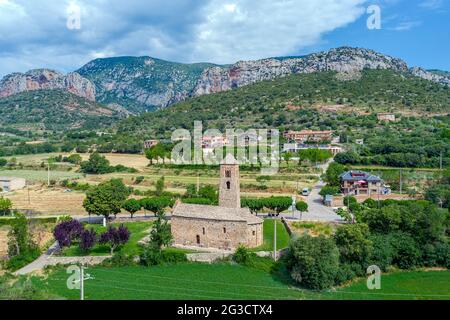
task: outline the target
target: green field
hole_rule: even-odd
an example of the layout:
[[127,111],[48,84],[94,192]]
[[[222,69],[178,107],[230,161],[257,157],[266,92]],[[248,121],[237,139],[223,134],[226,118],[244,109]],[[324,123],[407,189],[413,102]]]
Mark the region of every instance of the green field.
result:
[[[115,268],[93,267],[85,271],[95,279],[85,281],[85,298],[92,300],[108,299],[135,300],[159,299],[164,300],[193,299],[197,300],[224,299],[230,300],[249,299],[277,300],[282,299],[450,299],[450,271],[410,272],[396,273],[382,276],[381,290],[368,290],[365,285],[365,279],[356,282],[350,286],[332,291],[317,292],[299,289],[291,285],[280,277],[258,269],[225,263],[209,265],[193,263],[168,266],[144,267],[139,266]],[[66,286],[67,274],[63,268],[51,274],[46,280],[35,278],[34,282],[38,288],[68,299],[79,299],[79,290],[68,290]]]
[[[152,222],[128,222],[126,223],[112,223],[111,225],[116,227],[122,224],[128,228],[131,234],[130,239],[126,244],[116,250],[117,252],[121,252],[127,255],[131,255],[135,256],[140,254],[140,247],[137,242],[148,235],[152,224]],[[89,255],[98,256],[102,256],[110,254],[109,246],[97,244],[89,253]],[[82,252],[76,244],[70,247],[65,249],[62,254],[65,256],[83,256],[87,253]],[[107,230],[101,225],[87,225],[86,228],[89,229],[93,229],[99,234]]]
[[[262,246],[252,249],[252,251],[273,251],[274,247],[274,219],[265,219],[263,226],[263,240],[264,242]],[[277,226],[276,225],[277,235],[277,250],[289,247],[290,238],[285,227],[281,221],[276,220]]]
[[[46,170],[39,171],[33,170],[0,170],[0,176],[15,177],[24,178],[30,181],[39,182],[47,182],[48,174]],[[65,171],[50,171],[50,180],[61,181],[65,179],[78,179],[82,177],[82,174],[73,172]]]

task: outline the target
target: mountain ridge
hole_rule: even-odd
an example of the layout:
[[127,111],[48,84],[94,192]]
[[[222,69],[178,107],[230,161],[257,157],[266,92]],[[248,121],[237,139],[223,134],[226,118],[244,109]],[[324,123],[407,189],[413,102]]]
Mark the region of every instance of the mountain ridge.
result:
[[343,74],[342,79],[352,79],[366,69],[389,69],[399,73],[411,75],[444,85],[450,86],[450,73],[445,71],[428,70],[418,67],[409,67],[403,60],[365,48],[341,47],[300,56],[275,57],[257,60],[243,61],[225,65],[210,63],[179,63],[147,56],[134,57],[128,56],[94,59],[75,71],[66,75],[47,69],[38,69],[23,73],[15,73],[5,76],[0,82],[0,98],[30,90],[51,89],[63,89],[87,99],[105,104],[119,105],[134,113],[149,111],[166,107],[193,97],[230,90],[267,80],[272,80],[294,74],[335,71]]

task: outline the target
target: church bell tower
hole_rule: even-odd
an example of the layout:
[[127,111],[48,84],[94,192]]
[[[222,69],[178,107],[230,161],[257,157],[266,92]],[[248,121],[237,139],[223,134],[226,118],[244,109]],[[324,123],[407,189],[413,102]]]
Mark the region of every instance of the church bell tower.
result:
[[220,169],[220,174],[219,197],[219,206],[223,207],[234,208],[240,208],[240,190],[239,167],[239,163],[231,154],[227,154],[226,158],[221,162]]

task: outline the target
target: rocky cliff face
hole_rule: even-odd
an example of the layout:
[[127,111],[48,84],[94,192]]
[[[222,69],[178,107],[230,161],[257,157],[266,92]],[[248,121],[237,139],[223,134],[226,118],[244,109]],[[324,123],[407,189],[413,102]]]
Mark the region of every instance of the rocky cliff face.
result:
[[66,75],[52,70],[44,69],[37,69],[22,73],[15,73],[5,76],[0,82],[0,98],[14,95],[25,91],[42,90],[61,89],[94,102],[96,94],[94,85],[87,79],[76,73],[70,73]]
[[193,93],[196,96],[224,91],[262,81],[267,80],[271,80],[276,78],[298,73],[308,73],[324,71],[333,71],[349,73],[366,69],[391,69],[396,71],[407,72],[408,70],[406,63],[401,60],[384,55],[371,50],[355,48],[350,48],[345,47],[297,58],[276,58],[253,61],[240,62],[228,67],[215,67],[206,69],[202,74],[198,81]]
[[450,86],[450,75],[444,71],[432,72],[415,67],[410,69],[404,61],[366,49],[344,47],[300,57],[273,58],[254,61],[242,61],[232,65],[223,66],[205,63],[185,64],[170,62],[149,57],[119,57],[93,60],[75,72],[64,75],[54,71],[44,69],[8,75],[0,83],[0,98],[31,90],[46,89],[62,89],[90,100],[122,107],[133,113],[159,108],[163,108],[190,97],[220,92],[263,81],[300,73],[311,73],[325,71],[335,71],[340,73],[340,80],[358,80],[359,72],[364,69],[389,69],[397,72],[410,74],[431,81]]
[[90,62],[76,72],[89,79],[95,84],[97,93],[97,101],[104,103],[117,103],[134,112],[139,112],[168,106],[189,97],[204,69],[213,65],[211,64],[187,64],[175,63],[149,57],[118,57],[114,58],[97,59]]
[[450,75],[447,76],[443,74],[442,75],[431,72],[418,67],[412,67],[410,71],[413,75],[427,80],[445,85],[450,86]]

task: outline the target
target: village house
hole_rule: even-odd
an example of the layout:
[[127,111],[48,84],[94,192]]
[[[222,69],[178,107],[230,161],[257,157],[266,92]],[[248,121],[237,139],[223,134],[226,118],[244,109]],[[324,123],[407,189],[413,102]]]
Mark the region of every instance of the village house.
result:
[[160,142],[157,140],[147,140],[145,141],[144,142],[144,149],[149,149],[158,144]]
[[221,147],[225,146],[229,144],[229,142],[227,138],[222,136],[206,136],[202,137],[202,148],[214,148]]
[[10,177],[0,177],[0,191],[7,192],[18,190],[25,188],[26,184],[26,180],[24,178]]
[[330,130],[324,131],[302,130],[300,131],[286,131],[283,136],[289,141],[298,143],[313,142],[318,142],[316,143],[324,142],[326,141],[331,142],[333,139],[332,135],[334,131]]
[[175,206],[171,220],[171,229],[174,241],[174,246],[215,248],[220,249],[232,250],[236,248],[241,244],[247,247],[256,247],[262,245],[263,241],[263,219],[251,214],[248,208],[241,208],[240,203],[240,191],[239,164],[229,153],[220,166],[219,206],[203,205],[179,203]]
[[382,179],[379,177],[363,171],[348,171],[343,173],[340,177],[341,185],[341,190],[344,195],[364,195],[383,194],[387,194],[391,191],[383,183]]
[[327,150],[331,152],[334,157],[338,153],[342,152],[342,148],[338,146],[328,145],[308,145],[300,143],[285,143],[283,146],[283,152],[290,152],[295,154],[299,151],[301,150],[312,149],[316,149]]
[[391,113],[378,113],[377,116],[378,121],[387,121],[392,122],[396,121],[396,118],[395,114]]

